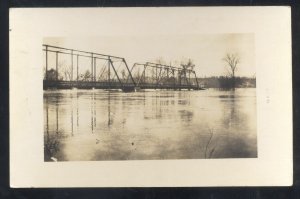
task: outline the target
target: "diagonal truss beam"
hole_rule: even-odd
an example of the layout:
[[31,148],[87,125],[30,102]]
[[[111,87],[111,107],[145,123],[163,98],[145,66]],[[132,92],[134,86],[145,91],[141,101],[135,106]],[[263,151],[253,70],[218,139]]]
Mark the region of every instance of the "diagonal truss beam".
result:
[[110,59],[109,61],[113,69],[118,80],[121,85],[122,89],[123,88],[123,84],[118,75],[113,63]]

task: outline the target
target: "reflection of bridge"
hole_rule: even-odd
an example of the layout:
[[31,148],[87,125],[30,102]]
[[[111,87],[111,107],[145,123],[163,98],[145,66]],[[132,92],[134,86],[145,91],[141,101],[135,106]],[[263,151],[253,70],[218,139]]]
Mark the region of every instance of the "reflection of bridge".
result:
[[130,70],[124,58],[115,56],[65,48],[47,45],[43,45],[45,54],[45,63],[43,87],[46,89],[52,88],[63,89],[77,88],[82,89],[89,89],[93,88],[98,89],[121,89],[124,91],[133,91],[136,89],[172,89],[176,90],[185,89],[191,89],[196,90],[200,89],[197,79],[195,71],[188,69],[174,67],[161,64],[147,62],[145,63],[135,63]]

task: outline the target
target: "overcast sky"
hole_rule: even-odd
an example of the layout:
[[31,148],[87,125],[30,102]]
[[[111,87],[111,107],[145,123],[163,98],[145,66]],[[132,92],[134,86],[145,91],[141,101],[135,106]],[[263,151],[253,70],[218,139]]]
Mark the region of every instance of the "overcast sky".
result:
[[196,72],[198,77],[226,75],[226,65],[222,58],[228,53],[238,54],[240,58],[240,62],[236,75],[241,76],[251,76],[255,75],[255,41],[254,34],[229,34],[181,35],[173,35],[131,36],[98,37],[76,38],[63,38],[53,37],[44,39],[44,44],[55,45],[62,47],[95,52],[104,54],[108,54],[125,58],[129,66],[131,66],[136,62],[145,62],[149,61],[154,62],[159,58],[163,59],[167,64],[172,63],[173,66],[180,66],[181,62],[190,58],[194,63]]

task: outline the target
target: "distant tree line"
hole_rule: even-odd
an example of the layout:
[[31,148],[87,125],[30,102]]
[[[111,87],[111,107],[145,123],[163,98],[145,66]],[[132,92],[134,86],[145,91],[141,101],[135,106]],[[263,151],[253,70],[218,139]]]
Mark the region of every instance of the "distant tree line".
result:
[[[207,88],[213,88],[228,89],[232,89],[232,77],[226,76],[214,76],[210,77],[198,78],[198,82],[203,86]],[[255,88],[256,86],[256,78],[254,77],[244,77],[236,76],[235,79],[235,88]]]
[[[240,62],[240,58],[238,54],[227,53],[222,59],[226,64],[225,68],[227,72],[225,76],[214,76],[201,78],[197,78],[199,86],[209,88],[231,89],[240,88],[256,88],[256,77],[246,77],[236,76],[237,67]],[[44,70],[44,79],[46,79],[46,75],[48,80],[64,80],[66,81],[71,80],[71,75],[72,71],[70,66],[66,65],[63,61],[58,63],[59,71],[58,73],[55,69],[51,69],[46,72]],[[183,59],[180,63],[181,68],[183,69],[179,78],[183,80],[187,78],[187,70],[195,70],[195,65],[192,59],[188,58],[189,59]],[[78,75],[78,81],[92,81],[92,75],[90,71],[86,69],[86,71]],[[97,81],[103,81],[107,80],[108,71],[102,71],[100,75],[99,73],[96,78]],[[165,83],[173,83],[175,78],[171,77],[166,77],[159,80]],[[160,64],[168,64],[161,56],[153,62]],[[122,79],[126,79],[126,72],[124,69],[121,71],[120,78]],[[146,78],[149,79],[144,81],[151,82],[150,79],[155,80],[155,76],[152,70],[152,76]],[[136,79],[140,79],[140,72],[138,72],[134,78]],[[192,77],[189,79],[195,83],[196,78]],[[77,80],[76,76],[73,80]],[[110,81],[115,81],[111,79]],[[170,61],[170,65],[172,65]]]

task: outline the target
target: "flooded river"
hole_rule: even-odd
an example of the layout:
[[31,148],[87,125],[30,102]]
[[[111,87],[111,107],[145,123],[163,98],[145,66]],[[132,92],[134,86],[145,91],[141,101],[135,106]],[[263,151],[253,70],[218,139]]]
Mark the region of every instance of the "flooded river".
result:
[[118,91],[92,90],[58,90],[44,91],[44,153],[45,161],[86,161],[109,160],[148,160],[181,159],[222,158],[257,158],[256,121],[256,89],[249,88],[232,91],[222,91],[213,89],[197,91],[180,91],[152,90],[141,92],[126,93]]

